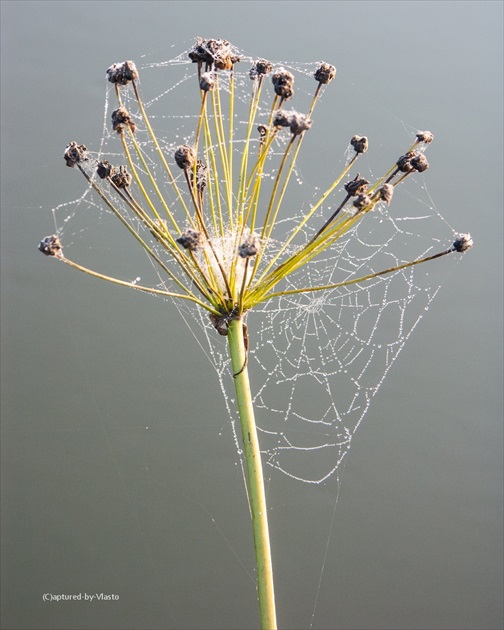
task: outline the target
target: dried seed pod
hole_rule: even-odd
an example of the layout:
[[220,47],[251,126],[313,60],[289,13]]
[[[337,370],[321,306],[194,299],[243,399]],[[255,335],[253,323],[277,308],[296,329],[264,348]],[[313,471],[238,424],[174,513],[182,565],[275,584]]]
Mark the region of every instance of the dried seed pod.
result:
[[306,115],[293,112],[290,127],[290,129],[293,135],[297,136],[311,128],[312,120]]
[[266,136],[267,132],[267,127],[264,125],[260,125],[257,127],[257,131],[259,132],[261,138],[263,138]]
[[464,253],[470,249],[473,245],[473,240],[468,232],[464,234],[460,234],[458,239],[455,240],[453,244],[453,250],[460,253]]
[[415,155],[411,160],[411,164],[414,170],[418,172],[423,172],[429,168],[429,164],[424,154],[420,153]]
[[273,118],[273,126],[278,127],[290,127],[292,120],[293,116],[293,112],[288,111],[284,110],[278,110],[275,114]]
[[83,145],[78,145],[75,141],[71,141],[67,146],[64,153],[64,158],[68,167],[73,167],[77,164],[84,161],[88,161],[87,148]]
[[253,234],[247,236],[238,248],[238,255],[242,258],[249,258],[254,256],[258,253],[260,246],[260,240],[258,236]]
[[106,72],[108,79],[111,83],[117,83],[120,85],[125,85],[134,80],[138,79],[139,75],[135,63],[129,59],[128,61],[116,63],[109,67]]
[[195,251],[203,245],[204,239],[202,233],[189,228],[182,233],[176,240],[184,249],[188,249],[190,251]]
[[264,59],[258,59],[254,64],[249,72],[250,78],[254,80],[259,77],[264,76],[270,73],[273,69],[273,65],[268,61]]
[[387,206],[389,206],[393,196],[394,190],[394,186],[385,182],[377,191],[380,199],[385,202]]
[[122,189],[126,188],[131,185],[132,180],[132,176],[127,170],[126,166],[121,165],[118,172],[115,172],[111,177],[112,182],[117,188]]
[[362,193],[366,192],[369,181],[365,179],[360,177],[360,173],[357,173],[356,177],[352,180],[346,183],[344,186],[345,189],[350,196],[356,196]]
[[293,90],[294,76],[283,68],[278,68],[272,77],[272,81],[274,86],[275,93],[283,99],[286,100],[290,99],[293,95]]
[[228,70],[232,68],[234,61],[232,60],[240,60],[232,54],[230,41],[219,39],[211,39],[206,42],[206,48],[212,59],[214,65],[217,69]]
[[210,72],[206,72],[201,75],[200,84],[200,89],[205,92],[207,92],[214,89],[215,85],[215,80],[212,73]]
[[43,253],[48,256],[60,256],[62,252],[62,246],[58,236],[52,235],[44,238],[39,244],[38,249]]
[[123,106],[122,106],[112,112],[112,120],[113,130],[119,134],[123,133],[126,126],[134,133],[136,129],[136,125],[129,114],[128,110]]
[[361,210],[361,209],[371,205],[373,203],[371,197],[364,193],[362,193],[358,195],[353,203],[353,205],[356,209]]
[[98,162],[97,169],[97,174],[101,179],[105,179],[113,176],[115,172],[115,168],[112,164],[105,160]]
[[366,136],[354,135],[350,141],[350,143],[354,149],[356,153],[360,154],[366,152],[368,148],[368,140]]
[[180,145],[175,152],[174,157],[177,164],[181,169],[189,169],[193,167],[195,158],[194,148],[187,145]]
[[336,69],[333,65],[322,62],[319,68],[314,72],[314,77],[316,81],[322,84],[327,84],[335,78],[336,74]]
[[412,158],[416,155],[412,152],[408,152],[399,158],[396,164],[400,172],[409,173],[415,169],[411,163]]
[[433,140],[434,138],[433,134],[429,131],[427,131],[417,132],[416,137],[417,141],[425,143],[426,145],[430,144]]

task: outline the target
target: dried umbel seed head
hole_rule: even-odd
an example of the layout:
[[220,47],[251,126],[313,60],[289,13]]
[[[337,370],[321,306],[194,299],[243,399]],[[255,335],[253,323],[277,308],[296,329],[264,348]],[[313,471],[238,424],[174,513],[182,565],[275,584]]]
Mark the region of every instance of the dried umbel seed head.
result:
[[183,170],[192,168],[194,164],[195,158],[194,148],[187,145],[181,145],[176,149],[174,156],[177,166]]
[[409,173],[415,169],[411,163],[412,158],[416,155],[412,152],[408,152],[399,158],[396,164],[400,172]]
[[266,75],[270,73],[273,69],[273,65],[268,61],[263,59],[258,59],[254,64],[251,69],[249,73],[250,78],[254,80],[255,79]]
[[429,168],[429,164],[424,154],[420,153],[415,155],[411,160],[411,164],[414,170],[418,172],[423,172]]
[[364,193],[362,193],[358,195],[353,203],[353,206],[359,210],[360,210],[373,204],[371,197]]
[[210,72],[206,72],[201,75],[200,84],[200,89],[205,92],[207,92],[214,89],[215,85],[215,80],[212,73]]
[[356,153],[360,154],[366,152],[368,148],[368,138],[364,136],[354,135],[350,141],[351,146],[353,147]]
[[66,148],[63,156],[68,167],[73,167],[77,164],[84,161],[88,160],[87,149],[84,145],[78,145],[74,140],[68,144]]
[[291,132],[295,136],[299,135],[311,128],[312,120],[306,115],[293,112],[290,127]]
[[112,120],[113,130],[119,134],[123,133],[125,127],[129,127],[132,132],[134,133],[136,129],[136,125],[129,114],[127,110],[124,106],[122,106],[112,112]]
[[134,80],[138,79],[139,75],[135,63],[129,60],[120,63],[116,63],[109,67],[106,72],[108,80],[112,83],[116,83],[120,85],[125,85]]
[[190,251],[195,251],[203,245],[204,239],[203,234],[199,232],[192,229],[186,229],[176,240],[184,249],[188,249]]
[[360,177],[360,173],[357,173],[356,177],[352,180],[343,185],[349,196],[356,196],[366,192],[369,181],[365,179]]
[[272,80],[274,87],[275,93],[279,96],[284,100],[290,99],[293,95],[293,90],[294,76],[283,68],[279,68],[272,76]]
[[470,234],[466,233],[467,234],[460,234],[458,239],[455,240],[453,244],[453,250],[460,253],[464,253],[470,249],[473,245],[473,240]]
[[115,168],[112,164],[105,160],[99,162],[97,166],[97,174],[101,179],[105,179],[113,176],[115,172]]
[[326,63],[322,63],[319,68],[315,71],[314,76],[316,81],[322,84],[327,84],[335,78],[336,74],[336,68],[332,65]]
[[385,182],[378,190],[379,199],[385,202],[388,207],[391,202],[393,196],[394,190],[394,186]]
[[115,172],[111,177],[112,182],[117,188],[122,189],[126,188],[131,185],[132,180],[132,176],[127,170],[126,166],[121,165],[118,172]]
[[246,237],[243,242],[238,248],[238,255],[242,258],[249,258],[257,255],[260,247],[260,240],[258,236],[254,234],[251,234]]
[[60,256],[62,251],[62,247],[61,243],[59,239],[56,235],[52,235],[44,238],[39,244],[38,249],[43,253],[48,256]]
[[193,63],[202,63],[204,62],[209,64],[212,63],[212,58],[205,49],[203,43],[204,45],[205,40],[197,36],[196,43],[193,47],[188,54],[189,57]]
[[430,144],[433,140],[434,138],[433,134],[429,131],[427,131],[417,132],[416,137],[417,141],[425,143],[426,145]]

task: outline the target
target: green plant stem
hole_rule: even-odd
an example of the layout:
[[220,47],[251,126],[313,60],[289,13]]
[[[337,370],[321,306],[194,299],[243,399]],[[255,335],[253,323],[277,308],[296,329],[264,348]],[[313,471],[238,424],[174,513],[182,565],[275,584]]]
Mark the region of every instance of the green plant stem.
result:
[[247,366],[246,362],[247,356],[242,319],[230,321],[228,328],[228,339],[241,425],[248,478],[248,491],[253,528],[256,559],[258,592],[261,626],[262,630],[273,630],[277,629],[274,595],[273,577],[265,493],[261,457],[255,420]]

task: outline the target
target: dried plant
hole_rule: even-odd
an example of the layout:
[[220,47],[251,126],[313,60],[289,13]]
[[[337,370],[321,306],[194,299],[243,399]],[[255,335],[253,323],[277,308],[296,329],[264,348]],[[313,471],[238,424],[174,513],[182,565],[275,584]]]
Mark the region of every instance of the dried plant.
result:
[[[272,567],[262,466],[247,366],[248,336],[244,318],[256,306],[282,296],[325,291],[364,282],[456,252],[463,253],[473,245],[469,234],[461,234],[441,251],[382,270],[328,284],[292,287],[282,281],[333,246],[377,208],[390,205],[395,188],[412,174],[429,168],[424,152],[434,137],[429,131],[419,132],[413,142],[382,177],[372,183],[357,174],[350,178],[348,174],[368,148],[368,138],[356,134],[350,139],[351,157],[339,175],[280,244],[271,242],[273,230],[305,136],[310,130],[317,101],[336,73],[334,66],[323,62],[314,72],[313,97],[309,111],[301,113],[284,107],[294,94],[294,75],[262,59],[255,60],[249,73],[251,86],[248,118],[240,145],[235,142],[238,132],[233,117],[235,65],[242,59],[228,41],[216,39],[198,39],[188,56],[195,65],[200,110],[192,143],[180,145],[172,155],[166,155],[150,124],[139,91],[137,67],[131,60],[112,65],[107,71],[108,80],[115,86],[118,105],[112,115],[112,126],[121,141],[126,163],[114,164],[93,158],[84,145],[70,142],[64,154],[67,166],[78,169],[101,200],[116,216],[157,265],[165,286],[148,287],[103,275],[65,257],[58,233],[44,238],[38,247],[43,253],[88,274],[141,291],[188,301],[205,310],[219,335],[227,336],[237,397],[248,476],[248,492],[255,542],[261,628],[276,628]],[[140,124],[148,133],[174,197],[168,202],[135,135]],[[280,136],[288,136],[270,187],[263,186],[265,167]],[[346,193],[336,210],[320,224],[317,210],[342,184]],[[258,106],[269,75],[273,91],[267,123],[257,125]],[[141,120],[136,122],[123,104],[124,90],[133,90]],[[228,116],[223,115],[223,98],[227,99]],[[304,229],[312,223],[310,237]]]

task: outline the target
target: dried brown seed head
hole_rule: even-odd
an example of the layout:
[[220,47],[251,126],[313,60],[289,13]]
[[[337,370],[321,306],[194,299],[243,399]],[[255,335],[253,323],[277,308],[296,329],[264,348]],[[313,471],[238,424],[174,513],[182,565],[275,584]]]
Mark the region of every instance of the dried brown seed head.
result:
[[360,173],[357,173],[356,177],[352,180],[346,183],[344,186],[345,189],[350,196],[356,196],[362,193],[366,192],[369,181],[365,179],[360,177]]
[[77,164],[84,161],[88,161],[87,148],[83,145],[78,145],[75,141],[71,141],[67,146],[64,153],[64,158],[68,167],[73,167]]
[[327,84],[335,78],[336,74],[336,68],[332,65],[323,62],[318,69],[314,72],[314,77],[316,81],[322,84]]
[[247,236],[238,248],[238,255],[242,258],[249,258],[254,256],[258,253],[260,246],[260,240],[258,236],[253,234]]
[[249,75],[251,79],[255,79],[258,77],[264,76],[270,73],[273,69],[273,65],[268,61],[263,59],[260,59],[255,62],[250,71]]
[[293,115],[292,117],[293,112],[284,110],[277,110],[273,118],[273,126],[278,127],[290,127],[292,121]]
[[97,166],[97,174],[101,179],[105,179],[113,176],[115,172],[115,168],[112,164],[105,160],[99,162]]
[[219,39],[211,39],[206,41],[206,47],[213,60],[213,64],[217,69],[228,70],[232,68],[234,55],[232,53],[230,41]]
[[283,68],[278,68],[272,77],[272,81],[274,86],[275,93],[279,96],[284,100],[290,99],[293,95],[293,90],[294,76]]
[[366,152],[368,148],[368,138],[364,136],[354,135],[350,141],[350,143],[354,149],[356,153],[360,154]]
[[257,127],[257,131],[259,132],[261,138],[263,138],[266,136],[267,132],[267,127],[264,125],[260,125]]
[[214,89],[215,85],[215,80],[212,72],[206,72],[201,75],[200,84],[200,89],[205,92],[207,92]]
[[131,185],[132,180],[132,176],[127,170],[126,166],[121,165],[118,172],[116,172],[111,176],[111,180],[116,187],[120,189],[124,189]]
[[192,168],[194,164],[195,158],[194,148],[187,145],[180,145],[175,152],[174,157],[177,164],[181,169],[188,169]]
[[295,136],[299,135],[311,128],[312,120],[306,115],[293,112],[290,127],[291,132]]
[[380,199],[385,202],[387,206],[389,206],[393,196],[394,190],[394,186],[385,182],[377,191]]
[[108,80],[112,83],[117,83],[120,85],[125,85],[134,80],[138,79],[139,75],[135,63],[129,60],[120,63],[116,63],[109,67],[106,72]]
[[397,160],[396,164],[399,170],[404,173],[408,173],[414,170],[414,166],[411,163],[412,158],[415,157],[415,153],[409,152],[402,156]]
[[113,130],[119,134],[123,133],[125,127],[129,127],[132,132],[134,133],[136,129],[136,125],[129,114],[128,110],[123,106],[122,106],[112,112],[112,120]]
[[58,236],[52,235],[44,238],[39,244],[38,249],[43,253],[48,256],[61,256],[62,252],[62,246]]
[[370,206],[373,202],[370,196],[364,193],[362,193],[358,195],[353,203],[353,206],[359,210],[366,207]]
[[415,155],[411,160],[411,164],[414,169],[418,172],[423,172],[429,168],[429,164],[424,154],[420,153]]
[[464,253],[470,249],[473,245],[473,240],[469,232],[464,234],[460,234],[458,239],[455,240],[453,244],[453,250],[460,253]]
[[188,249],[190,251],[195,251],[203,245],[204,238],[202,233],[189,228],[182,233],[176,240],[184,249]]
[[434,138],[433,134],[429,131],[428,131],[417,132],[416,137],[418,142],[422,142],[428,145],[432,142]]

